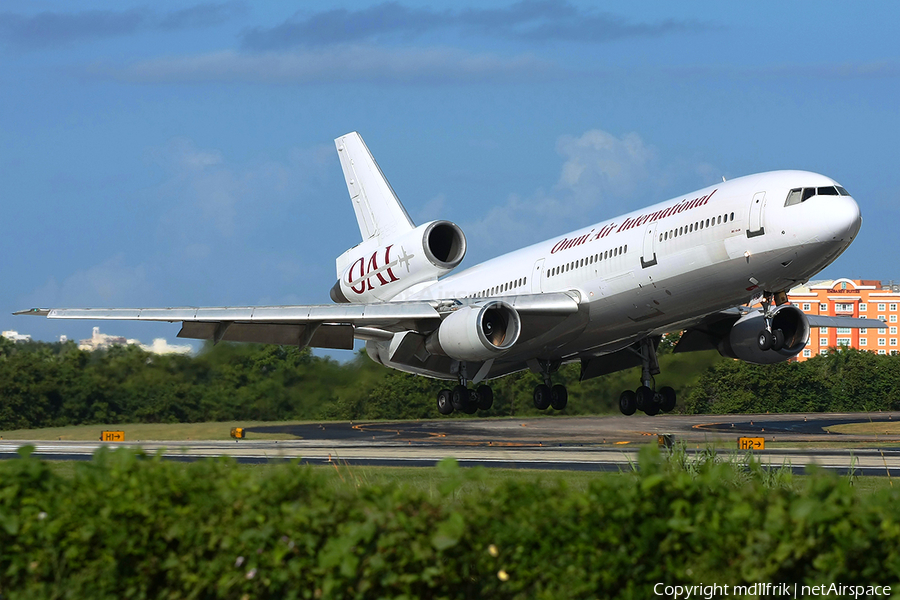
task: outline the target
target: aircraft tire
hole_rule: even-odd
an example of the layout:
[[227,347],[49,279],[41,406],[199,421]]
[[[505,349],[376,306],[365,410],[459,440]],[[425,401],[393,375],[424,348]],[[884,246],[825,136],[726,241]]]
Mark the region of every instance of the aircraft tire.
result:
[[534,388],[533,398],[534,406],[540,410],[545,410],[551,405],[551,391],[550,387],[544,384],[539,384]]
[[634,392],[630,390],[624,390],[619,398],[619,404],[620,412],[627,416],[633,415],[636,412],[637,408],[636,396]]
[[661,396],[659,404],[662,411],[667,413],[672,411],[675,408],[677,399],[676,393],[674,389],[668,386],[663,386],[658,393]]
[[452,413],[454,409],[451,400],[451,391],[448,389],[441,389],[437,396],[437,407],[440,414],[445,415],[453,414]]
[[451,392],[451,405],[454,410],[464,412],[469,403],[469,390],[464,385],[456,385]]
[[775,329],[772,333],[773,337],[773,341],[771,349],[776,351],[781,350],[784,346],[785,339],[783,331],[779,329]]
[[760,350],[765,351],[771,349],[774,342],[774,337],[772,333],[764,329],[759,332],[757,340],[757,343]]
[[650,387],[641,385],[643,386],[638,387],[635,393],[636,396],[637,408],[646,412],[649,407],[654,404],[654,392]]
[[567,389],[564,385],[557,384],[552,387],[550,403],[551,407],[556,410],[562,410],[566,408],[568,399]]
[[476,389],[477,401],[477,406],[479,410],[489,410],[493,404],[493,392],[491,387],[487,385],[481,385]]

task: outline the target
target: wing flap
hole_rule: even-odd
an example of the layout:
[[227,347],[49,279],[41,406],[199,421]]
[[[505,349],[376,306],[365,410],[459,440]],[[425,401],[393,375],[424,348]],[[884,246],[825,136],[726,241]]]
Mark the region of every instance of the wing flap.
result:
[[[203,322],[185,321],[176,337],[205,340],[301,346],[307,345],[319,348],[342,349],[353,349],[354,329],[352,325],[307,325],[264,323],[231,323],[225,329],[220,338],[216,339],[217,333],[221,324],[216,322]],[[309,340],[304,339],[308,333]]]

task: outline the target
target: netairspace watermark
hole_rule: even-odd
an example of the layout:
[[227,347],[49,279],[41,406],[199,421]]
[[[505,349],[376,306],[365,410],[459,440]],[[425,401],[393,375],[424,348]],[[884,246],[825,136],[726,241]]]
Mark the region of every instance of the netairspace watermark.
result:
[[657,583],[653,589],[654,595],[680,600],[710,600],[721,597],[735,597],[746,596],[776,598],[804,598],[822,596],[864,598],[875,598],[891,595],[891,586],[869,585],[847,585],[836,583],[816,585],[757,583],[751,585],[703,584],[686,586]]

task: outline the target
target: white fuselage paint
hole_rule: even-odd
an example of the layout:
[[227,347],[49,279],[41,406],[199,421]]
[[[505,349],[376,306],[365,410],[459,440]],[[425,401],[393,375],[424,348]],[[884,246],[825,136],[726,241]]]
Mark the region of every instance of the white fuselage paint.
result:
[[[514,348],[501,360],[520,363],[526,356],[563,361],[615,351],[642,337],[681,329],[707,314],[747,302],[760,291],[782,291],[807,280],[834,260],[854,239],[861,223],[859,208],[851,196],[816,196],[802,203],[784,206],[790,189],[838,185],[829,177],[805,171],[776,171],[734,179],[514,251],[398,296],[395,300],[458,298],[477,303],[479,298],[495,298],[532,293],[571,292],[579,299],[580,311],[566,319],[551,333]],[[412,370],[402,365],[389,365],[402,370]],[[423,373],[439,377],[447,374]]]

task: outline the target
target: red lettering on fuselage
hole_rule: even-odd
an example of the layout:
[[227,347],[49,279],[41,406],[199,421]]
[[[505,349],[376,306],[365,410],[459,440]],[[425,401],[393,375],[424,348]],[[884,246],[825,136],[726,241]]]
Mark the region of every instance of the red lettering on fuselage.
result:
[[[378,261],[378,251],[373,252],[366,265],[365,257],[361,257],[353,263],[348,271],[347,284],[354,293],[361,294],[373,290],[372,277],[377,277],[380,287],[399,280],[393,271],[393,266],[390,266],[390,255],[392,244],[385,248],[383,265],[379,266]],[[388,279],[383,275],[388,274]]]

